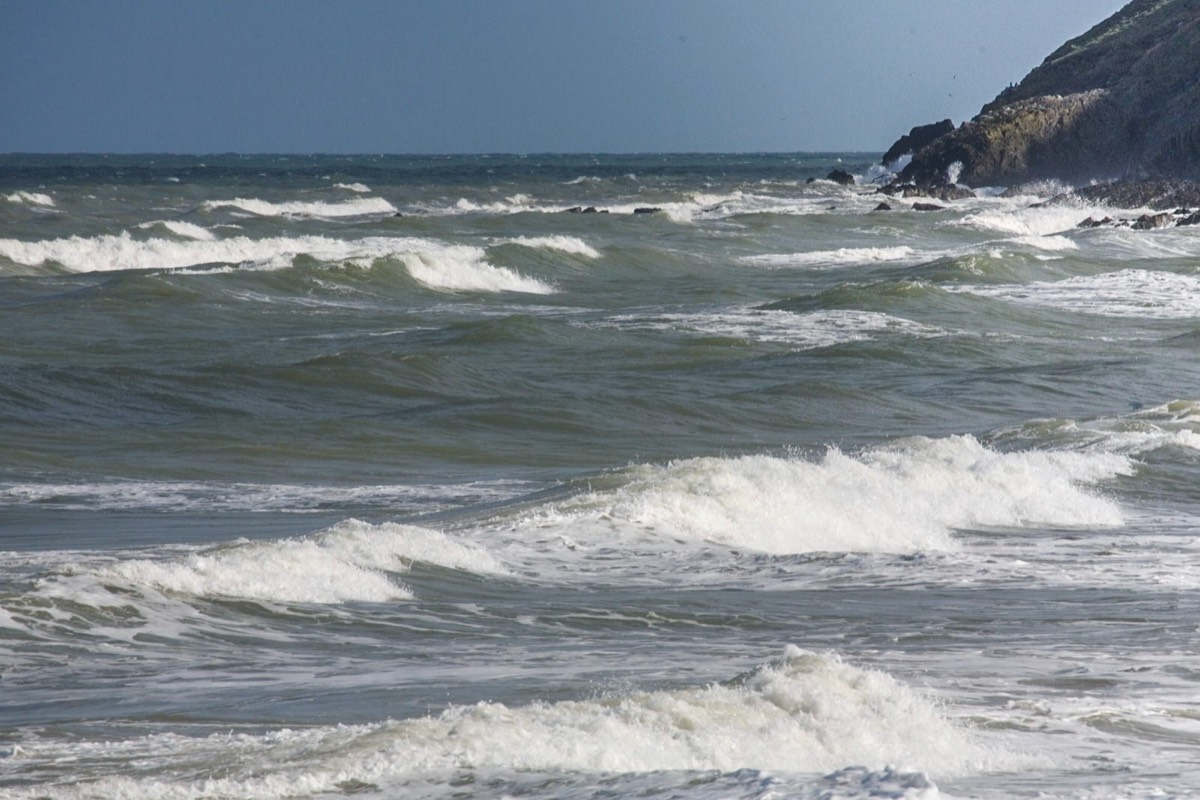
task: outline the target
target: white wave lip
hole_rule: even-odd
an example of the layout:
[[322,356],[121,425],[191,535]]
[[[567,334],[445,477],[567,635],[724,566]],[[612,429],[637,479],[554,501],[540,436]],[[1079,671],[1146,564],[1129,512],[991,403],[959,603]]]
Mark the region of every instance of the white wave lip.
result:
[[11,203],[18,204],[25,204],[46,207],[55,207],[56,204],[52,197],[47,194],[43,193],[24,191],[19,191],[5,195],[5,200]]
[[587,494],[561,506],[566,525],[598,518],[653,532],[659,536],[714,542],[734,548],[778,554],[814,552],[876,552],[897,553],[956,550],[955,529],[1049,525],[1068,527],[1121,525],[1124,518],[1117,504],[1090,489],[1098,482],[1132,472],[1132,461],[1115,453],[1036,451],[1003,453],[992,450],[967,435],[940,439],[916,438],[851,456],[833,447],[818,461],[766,456],[690,459],[659,467],[638,467],[627,484],[612,492]]
[[822,266],[826,267],[860,265],[867,263],[909,261],[918,258],[916,253],[909,245],[888,247],[843,248],[786,254],[769,254],[744,257],[740,260],[745,263],[770,267],[806,266]]
[[524,276],[510,268],[494,266],[486,262],[484,251],[480,248],[463,245],[451,245],[433,249],[427,249],[395,254],[405,265],[413,279],[433,289],[456,291],[502,292],[509,291],[536,294],[549,294],[555,291],[554,287],[537,279]]
[[483,248],[405,237],[371,237],[349,240],[318,236],[252,238],[241,236],[219,239],[203,236],[211,232],[188,223],[175,223],[167,228],[184,239],[135,239],[127,230],[117,234],[27,242],[13,239],[0,239],[0,256],[29,267],[57,264],[73,272],[161,269],[177,269],[211,264],[244,265],[260,269],[284,269],[290,267],[297,256],[305,255],[321,261],[363,263],[391,257],[401,261],[414,279],[432,289],[455,291],[516,292],[547,294],[555,292],[551,285],[503,267],[488,264]]
[[802,349],[813,349],[872,339],[884,334],[918,337],[932,337],[950,335],[947,331],[882,313],[852,310],[829,310],[798,314],[783,310],[750,308],[735,308],[704,314],[668,314],[652,317],[624,315],[599,324],[631,330],[670,331],[685,331],[707,336],[725,337],[750,342],[783,343]]
[[580,238],[562,235],[554,235],[538,237],[521,237],[499,240],[499,244],[513,244],[530,248],[557,251],[592,259],[600,258],[601,253]]
[[201,207],[207,210],[214,210],[224,208],[234,208],[259,216],[271,217],[282,216],[307,216],[332,218],[388,214],[394,214],[397,210],[390,202],[383,198],[374,197],[370,198],[359,198],[338,202],[316,201],[299,201],[273,202],[255,198],[236,198],[229,200],[216,200],[206,201]]
[[[835,656],[810,653],[790,645],[780,658],[731,682],[671,691],[635,692],[590,700],[543,703],[513,708],[495,702],[452,708],[435,717],[362,725],[279,731],[265,735],[223,734],[200,738],[163,734],[115,742],[43,743],[30,739],[18,746],[16,758],[30,765],[83,759],[107,776],[74,786],[54,787],[52,796],[66,798],[104,796],[172,798],[241,797],[278,798],[339,791],[339,787],[363,785],[397,789],[415,782],[440,783],[464,770],[640,774],[658,771],[732,771],[749,768],[790,774],[825,773],[851,766],[891,772],[888,765],[925,772],[938,779],[1018,767],[1030,760],[984,744],[977,735],[942,716],[935,703],[883,673],[848,665]],[[195,768],[181,769],[179,765],[203,763],[211,777],[188,780]],[[44,797],[47,787],[19,788],[14,797]],[[128,777],[123,765],[138,762],[145,777]]]
[[1076,277],[1054,282],[1039,282],[1017,285],[946,287],[948,291],[959,291],[1029,305],[1054,308],[1105,316],[1156,319],[1184,319],[1200,317],[1200,278],[1170,272],[1128,269],[1102,275]]
[[273,602],[332,604],[351,602],[385,602],[413,598],[410,590],[393,582],[387,572],[405,572],[414,560],[483,574],[504,575],[508,571],[480,547],[456,541],[436,530],[391,523],[376,525],[350,519],[322,533],[303,538],[261,542],[242,541],[164,561],[134,559],[118,562],[96,571],[101,580],[118,581],[131,587],[210,598],[234,598]]
[[138,228],[146,230],[162,227],[171,233],[184,238],[202,241],[214,241],[217,237],[213,232],[199,225],[179,220],[157,220],[139,224]]

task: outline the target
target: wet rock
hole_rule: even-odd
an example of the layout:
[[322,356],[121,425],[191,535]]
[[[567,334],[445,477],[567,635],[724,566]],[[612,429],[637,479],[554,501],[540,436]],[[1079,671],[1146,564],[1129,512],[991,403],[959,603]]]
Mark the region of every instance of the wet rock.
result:
[[856,180],[852,174],[842,169],[835,169],[826,176],[826,180],[832,181],[841,185],[855,185]]
[[888,211],[892,210],[892,206],[885,202],[881,202],[872,210],[877,212],[882,211]]
[[911,209],[917,211],[938,211],[943,210],[947,207],[941,205],[930,203],[921,203],[920,202],[912,204]]
[[1175,218],[1173,214],[1166,212],[1155,214],[1145,214],[1141,216],[1132,224],[1132,228],[1136,230],[1149,230],[1167,227],[1174,224]]
[[894,182],[878,189],[877,193],[906,198],[915,197],[928,198],[946,202],[963,199],[972,198],[976,196],[973,190],[957,184],[945,183],[929,185],[919,185],[908,183]]
[[663,210],[659,207],[636,207],[633,212],[635,215],[639,215],[660,213]]
[[1145,180],[1141,181],[1120,181],[1086,186],[1056,196],[1047,201],[1047,205],[1067,205],[1078,202],[1095,203],[1124,208],[1149,208],[1159,212],[1183,207],[1194,208],[1200,205],[1200,184],[1188,181]]

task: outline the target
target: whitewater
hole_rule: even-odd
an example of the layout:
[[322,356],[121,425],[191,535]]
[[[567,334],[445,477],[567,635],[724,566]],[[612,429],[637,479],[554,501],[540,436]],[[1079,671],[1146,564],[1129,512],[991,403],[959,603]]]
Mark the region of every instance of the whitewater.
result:
[[[356,156],[0,156],[0,796],[16,798],[604,798],[1200,798],[1200,363],[1200,229],[1078,228],[1081,220],[1142,212],[1080,204],[1041,205],[1052,186],[1014,194],[993,186],[932,212],[878,194],[877,154]],[[824,180],[835,167],[857,176],[851,187]]]

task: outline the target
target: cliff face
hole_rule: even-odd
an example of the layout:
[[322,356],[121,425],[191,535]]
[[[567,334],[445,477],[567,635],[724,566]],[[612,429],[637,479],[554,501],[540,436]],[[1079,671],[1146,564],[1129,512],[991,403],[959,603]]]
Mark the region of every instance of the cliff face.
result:
[[1200,0],[1134,0],[1115,15],[1057,49],[1017,85],[1005,89],[972,120],[918,149],[899,179],[919,183],[940,183],[957,172],[960,181],[973,185],[1009,184],[1048,178],[1077,182],[1095,179],[1158,177],[1200,179]]

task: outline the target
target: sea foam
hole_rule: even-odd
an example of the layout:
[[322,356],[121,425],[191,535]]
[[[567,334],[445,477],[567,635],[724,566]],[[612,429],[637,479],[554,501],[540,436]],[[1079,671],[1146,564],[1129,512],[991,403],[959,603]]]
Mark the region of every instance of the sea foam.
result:
[[6,201],[17,204],[25,204],[46,207],[55,207],[55,202],[52,197],[44,193],[31,192],[27,191],[19,191],[3,196]]
[[[109,775],[86,785],[55,787],[55,797],[119,796],[128,798],[283,797],[341,792],[349,787],[415,791],[465,774],[564,773],[641,774],[668,771],[701,773],[763,770],[788,775],[823,774],[855,768],[868,785],[932,789],[917,773],[901,781],[898,770],[920,770],[938,779],[1018,767],[1030,760],[987,745],[978,736],[945,718],[934,702],[882,672],[851,666],[834,655],[813,653],[789,646],[778,659],[728,682],[674,690],[625,692],[596,698],[514,707],[488,702],[450,709],[437,716],[372,724],[281,730],[265,734],[222,733],[206,737],[159,734],[113,742],[41,741],[29,736],[18,746],[24,767],[86,758],[93,772]],[[45,797],[45,787],[16,788],[15,798]],[[199,762],[210,777],[190,778]],[[139,775],[129,775],[129,763],[139,764]]]
[[1054,282],[1037,282],[1015,285],[946,287],[946,291],[960,291],[1017,303],[1106,316],[1154,319],[1186,319],[1200,316],[1200,279],[1190,275],[1135,269],[1125,270],[1093,276],[1080,276]]
[[439,531],[391,523],[374,525],[351,519],[322,533],[302,538],[260,542],[240,541],[165,560],[135,559],[120,561],[96,571],[102,581],[117,581],[131,588],[204,597],[240,598],[269,602],[323,603],[382,602],[412,598],[410,590],[395,583],[386,573],[406,571],[413,560],[487,574],[507,574],[507,570],[477,546],[453,540]]
[[1030,451],[1005,453],[992,450],[968,435],[940,439],[914,438],[851,455],[833,447],[817,460],[760,455],[731,458],[706,457],[630,469],[625,484],[611,491],[586,493],[557,507],[553,520],[565,533],[578,537],[613,525],[662,537],[718,543],[733,548],[780,554],[815,552],[872,552],[901,553],[958,549],[955,529],[1049,525],[1071,527],[1120,525],[1124,517],[1115,502],[1089,489],[1096,483],[1132,471],[1132,462],[1124,455],[1106,452]]
[[508,243],[535,249],[558,251],[593,259],[600,257],[601,253],[580,238],[562,235],[551,235],[553,236],[529,237],[521,237],[499,240],[501,244]]
[[824,267],[858,265],[877,262],[887,262],[915,260],[919,258],[913,248],[906,246],[885,247],[843,248],[784,254],[769,254],[745,257],[740,259],[745,263],[771,267],[801,266],[805,267],[820,266]]
[[585,324],[632,330],[677,331],[712,337],[724,337],[750,342],[782,343],[801,350],[827,347],[851,342],[871,340],[886,335],[929,337],[949,335],[947,331],[879,312],[838,309],[799,313],[784,310],[745,307],[719,310],[708,313],[643,315],[622,315],[602,322]]
[[340,202],[304,201],[272,202],[255,198],[237,198],[230,200],[218,200],[206,201],[201,207],[207,210],[214,210],[224,208],[234,208],[259,216],[307,216],[331,218],[388,214],[393,214],[398,210],[384,198],[374,198],[357,198]]
[[211,231],[199,225],[179,220],[158,220],[139,224],[137,228],[147,230],[161,227],[173,234],[188,239],[204,241],[212,241],[216,239],[216,235]]
[[14,239],[0,239],[0,256],[22,265],[34,267],[56,264],[75,272],[185,268],[211,264],[242,265],[258,269],[283,269],[291,267],[295,258],[302,255],[326,262],[369,264],[378,259],[392,258],[402,262],[413,279],[431,288],[452,291],[510,291],[545,294],[555,291],[550,285],[507,268],[488,264],[484,248],[406,237],[368,237],[360,239],[339,239],[323,236],[273,237],[258,239],[242,236],[218,239],[205,236],[211,232],[190,223],[161,223],[186,240],[157,238],[135,239],[127,230],[117,234],[26,242]]

